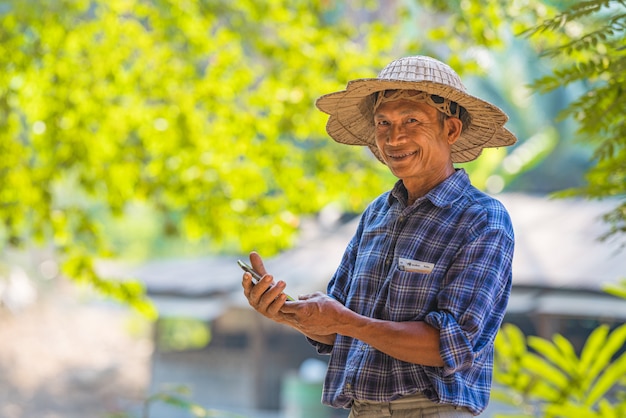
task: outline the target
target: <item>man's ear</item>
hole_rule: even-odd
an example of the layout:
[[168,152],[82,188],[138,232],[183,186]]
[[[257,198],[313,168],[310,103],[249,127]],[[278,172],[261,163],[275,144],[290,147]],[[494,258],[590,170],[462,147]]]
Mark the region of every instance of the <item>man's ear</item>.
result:
[[450,117],[445,120],[445,124],[444,124],[446,131],[447,138],[449,145],[453,144],[457,141],[460,136],[462,131],[463,125],[462,121],[458,118],[454,117]]

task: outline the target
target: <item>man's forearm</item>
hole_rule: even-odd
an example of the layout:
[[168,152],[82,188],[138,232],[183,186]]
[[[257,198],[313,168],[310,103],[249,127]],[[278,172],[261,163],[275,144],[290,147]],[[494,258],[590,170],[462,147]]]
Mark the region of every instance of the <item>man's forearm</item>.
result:
[[281,308],[281,320],[310,338],[325,344],[334,345],[334,341],[337,334],[354,338],[364,342],[384,353],[400,360],[421,365],[440,367],[444,364],[439,352],[440,331],[421,321],[396,322],[370,318],[356,313],[337,301],[319,292],[297,301],[285,303]]
[[440,367],[444,365],[439,352],[439,331],[424,322],[419,321],[397,322],[374,319],[359,315],[353,312],[342,322],[337,331],[341,334],[355,338],[368,344],[380,351],[400,360],[421,365]]

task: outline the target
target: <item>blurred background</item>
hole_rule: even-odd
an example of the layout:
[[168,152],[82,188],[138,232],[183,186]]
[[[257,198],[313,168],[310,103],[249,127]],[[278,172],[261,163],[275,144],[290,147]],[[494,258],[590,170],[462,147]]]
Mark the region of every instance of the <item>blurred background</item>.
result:
[[266,258],[268,270],[287,283],[292,296],[325,289],[366,205],[396,181],[366,149],[338,145],[325,134],[326,117],[313,106],[318,96],[343,89],[348,80],[373,77],[391,60],[408,55],[431,55],[453,66],[471,93],[500,106],[510,117],[507,127],[520,139],[512,148],[486,150],[477,161],[457,166],[468,171],[474,184],[502,201],[511,214],[516,234],[512,297],[496,348],[495,390],[485,416],[622,416],[626,413],[625,242],[626,195],[625,48],[626,7],[622,1],[490,0],[285,1],[209,0],[0,0],[0,341],[0,418],[245,417],[251,418],[346,417],[348,413],[319,404],[326,357],[318,356],[302,337],[253,313],[241,293],[241,273],[236,263],[254,249]]

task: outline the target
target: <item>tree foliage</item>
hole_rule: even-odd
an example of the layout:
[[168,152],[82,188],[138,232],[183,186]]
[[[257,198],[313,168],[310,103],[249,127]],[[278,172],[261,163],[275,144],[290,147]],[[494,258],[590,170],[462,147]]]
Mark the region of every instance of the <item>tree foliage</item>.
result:
[[301,216],[316,212],[331,201],[340,201],[346,210],[358,210],[389,181],[383,166],[363,150],[337,145],[324,134],[325,118],[312,106],[318,95],[343,88],[347,79],[369,76],[389,60],[384,51],[393,43],[394,32],[375,23],[356,25],[326,1],[315,1],[95,0],[58,0],[43,2],[17,0],[0,2],[0,186],[0,249],[50,243],[65,261],[64,272],[70,277],[94,284],[105,293],[130,301],[142,293],[138,284],[121,285],[100,278],[95,272],[92,256],[110,256],[114,250],[104,228],[103,219],[125,216],[134,203],[147,206],[156,213],[166,235],[202,240],[208,247],[244,251],[255,248],[268,255],[288,246]]
[[485,68],[477,62],[476,51],[483,49],[492,52],[509,48],[515,35],[523,31],[534,24],[553,8],[544,1],[536,0],[529,0],[522,2],[513,2],[502,0],[489,0],[485,1],[471,0],[464,1],[428,0],[414,1],[413,19],[417,19],[420,14],[424,21],[433,19],[433,13],[436,18],[435,24],[425,24],[429,38],[436,42],[429,45],[433,50],[444,51],[449,55],[448,62],[455,68],[465,68],[484,73]]
[[534,27],[526,33],[543,49],[543,55],[551,59],[555,66],[553,73],[540,78],[534,83],[533,88],[544,93],[575,82],[587,84],[586,92],[563,112],[562,118],[571,117],[578,121],[581,140],[594,146],[593,166],[586,174],[587,185],[582,188],[568,191],[565,195],[577,194],[596,199],[611,197],[618,198],[619,203],[615,209],[605,215],[605,219],[612,228],[607,236],[626,233],[626,124],[624,116],[626,109],[626,46],[624,42],[626,35],[626,3],[622,0],[587,0],[579,3]]

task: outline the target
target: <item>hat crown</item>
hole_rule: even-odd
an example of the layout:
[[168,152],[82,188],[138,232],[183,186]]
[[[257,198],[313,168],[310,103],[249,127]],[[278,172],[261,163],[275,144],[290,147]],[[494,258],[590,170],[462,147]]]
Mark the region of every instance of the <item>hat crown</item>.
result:
[[433,58],[424,56],[412,56],[398,59],[387,65],[378,75],[378,79],[385,80],[394,80],[412,82],[429,82],[441,84],[449,86],[466,93],[466,89],[457,73],[449,66]]

